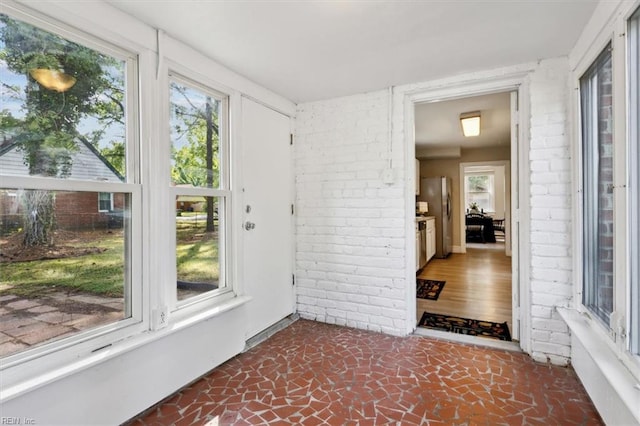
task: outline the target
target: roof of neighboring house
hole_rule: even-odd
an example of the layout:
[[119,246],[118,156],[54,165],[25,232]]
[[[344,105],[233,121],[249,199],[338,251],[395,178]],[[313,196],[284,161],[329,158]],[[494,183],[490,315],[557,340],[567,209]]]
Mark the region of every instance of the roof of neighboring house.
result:
[[[78,150],[71,154],[72,160],[72,165],[70,173],[66,178],[70,179],[83,180],[113,182],[123,182],[124,178],[108,161],[96,148],[83,138],[79,137],[76,139]],[[19,143],[15,142],[10,142],[0,145],[0,173],[5,175],[20,176],[29,176],[29,171],[28,167],[25,163],[23,154],[19,149]]]

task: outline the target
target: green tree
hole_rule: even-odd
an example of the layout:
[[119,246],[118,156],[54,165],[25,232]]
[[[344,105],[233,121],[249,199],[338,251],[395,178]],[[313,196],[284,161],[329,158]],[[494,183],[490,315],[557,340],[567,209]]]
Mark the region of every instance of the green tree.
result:
[[[8,129],[6,124],[2,129],[5,138],[8,134],[22,152],[30,174],[48,177],[65,178],[70,174],[73,153],[77,151],[78,125],[82,118],[92,115],[98,117],[97,121],[106,127],[110,121],[124,121],[123,92],[117,89],[118,82],[115,73],[107,71],[116,67],[117,60],[43,30],[0,14],[0,39],[4,47],[0,54],[10,71],[28,77],[24,92],[19,94],[15,87],[2,82],[5,87],[14,91],[13,96],[21,98],[24,117],[14,117],[9,113],[12,128]],[[54,194],[47,191],[26,191],[23,200],[25,210],[24,245],[29,246],[52,244],[52,232],[55,226]],[[76,82],[67,90],[51,90],[38,83],[31,74],[38,69],[53,69],[73,78]]]
[[[190,97],[190,89],[172,82],[171,87],[173,92],[180,95],[185,102],[172,103],[173,113],[177,120],[174,129],[178,138],[185,136],[188,143],[178,149],[174,149],[172,156],[174,162],[171,172],[173,182],[186,183],[196,186],[215,188],[219,186],[219,146],[218,101],[205,95],[204,106],[198,106]],[[206,214],[207,212],[206,231],[211,233],[214,229],[214,217],[215,201],[213,197],[207,197]]]
[[99,150],[101,154],[118,172],[121,176],[125,176],[126,167],[125,166],[125,144],[122,142],[112,141],[109,146],[103,148]]

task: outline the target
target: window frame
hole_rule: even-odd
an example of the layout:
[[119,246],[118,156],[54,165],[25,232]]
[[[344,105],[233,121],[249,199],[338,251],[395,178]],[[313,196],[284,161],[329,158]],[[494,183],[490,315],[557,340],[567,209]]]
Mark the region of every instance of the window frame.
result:
[[628,320],[626,325],[628,332],[628,348],[632,355],[639,359],[640,355],[640,237],[640,224],[634,218],[634,211],[636,215],[640,208],[640,150],[640,5],[638,5],[626,21],[627,47],[627,94],[628,98],[627,125],[628,175],[628,195],[627,222],[629,239],[627,246],[630,258],[628,276],[629,311]]
[[[640,312],[631,310],[634,304],[631,287],[631,271],[633,267],[629,256],[631,245],[631,228],[630,223],[635,217],[630,209],[630,177],[629,126],[628,122],[630,111],[628,86],[629,56],[627,31],[629,18],[640,8],[640,0],[636,0],[631,4],[627,5],[607,23],[580,56],[575,56],[571,71],[572,87],[574,91],[571,104],[574,121],[572,126],[573,134],[573,204],[574,208],[573,239],[575,250],[573,265],[575,277],[573,306],[587,323],[592,333],[589,337],[594,343],[606,346],[625,367],[636,380],[640,380],[640,354],[632,352],[631,337],[632,320],[637,324]],[[613,47],[612,67],[613,71],[613,115],[615,119],[614,128],[614,188],[615,248],[617,252],[614,259],[614,312],[609,325],[593,318],[590,312],[582,303],[582,269],[583,261],[581,249],[583,240],[582,203],[583,186],[582,153],[582,127],[580,109],[581,104],[579,79],[593,63],[602,51],[610,42]]]
[[70,192],[112,193],[120,193],[129,194],[131,207],[128,230],[124,241],[127,257],[124,267],[128,282],[125,286],[125,297],[131,298],[129,308],[125,302],[125,311],[130,317],[78,332],[72,335],[41,344],[4,357],[0,365],[0,373],[6,386],[43,374],[60,365],[126,338],[140,333],[148,329],[148,321],[143,304],[143,295],[146,291],[143,276],[142,250],[143,220],[143,195],[141,177],[139,122],[140,83],[139,70],[140,55],[133,50],[122,47],[65,23],[21,6],[3,5],[3,14],[73,42],[124,62],[125,70],[124,90],[125,104],[126,178],[124,182],[110,182],[30,176],[0,175],[0,188]]
[[[114,196],[112,192],[106,193],[108,192],[98,192],[98,212],[105,213],[107,213],[113,211],[114,207]],[[109,204],[109,208],[107,209],[101,209],[101,202],[105,201],[106,202],[108,200],[101,200],[100,197],[103,194],[108,194],[109,196],[109,201],[108,199]]]
[[[615,285],[617,277],[615,263],[617,254],[615,245],[616,233],[615,227],[617,219],[615,215],[616,206],[613,200],[614,213],[612,219],[614,227],[613,231],[613,277],[612,302],[611,313],[598,312],[596,296],[599,288],[597,281],[597,262],[592,261],[599,258],[596,251],[599,247],[597,241],[600,235],[593,231],[591,225],[598,222],[599,216],[598,205],[594,197],[598,197],[600,193],[597,189],[599,181],[597,174],[600,156],[594,152],[594,148],[599,150],[600,146],[599,133],[599,121],[601,117],[599,110],[598,95],[598,70],[605,61],[611,61],[611,68],[612,88],[614,83],[613,66],[613,45],[611,40],[601,51],[579,79],[579,92],[580,150],[581,154],[579,158],[581,174],[580,185],[582,189],[580,198],[582,230],[583,234],[582,243],[580,248],[583,262],[581,262],[582,292],[581,302],[585,309],[596,317],[607,329],[611,328],[612,315],[616,308],[615,293]],[[612,120],[612,158],[616,155],[615,125]],[[587,162],[592,173],[587,176],[586,169]],[[614,94],[612,89],[612,114],[613,112]],[[614,174],[616,164],[612,164]],[[612,188],[612,198],[616,198]],[[614,183],[616,176],[612,176]],[[589,115],[584,115],[587,110]],[[595,189],[595,195],[591,194]],[[588,201],[585,197],[590,197]],[[590,201],[589,205],[585,204]]]
[[[161,140],[166,141],[163,158],[160,164],[163,188],[168,191],[168,204],[165,210],[169,216],[165,221],[171,231],[168,240],[167,264],[165,268],[166,276],[172,278],[162,282],[163,306],[166,306],[174,321],[191,317],[201,311],[237,296],[232,277],[232,264],[230,254],[233,249],[232,233],[233,219],[232,214],[233,198],[231,180],[231,145],[230,140],[231,118],[231,91],[197,73],[187,69],[168,59],[162,85],[166,97],[163,103],[164,118],[168,121],[170,115],[171,83],[176,82],[210,95],[221,103],[219,123],[226,123],[219,127],[219,188],[195,187],[179,187],[171,185],[170,168],[170,159],[172,142],[170,126],[164,126],[165,135]],[[218,232],[222,233],[218,250],[218,258],[220,271],[219,282],[225,282],[219,288],[178,301],[176,289],[177,275],[176,254],[176,226],[175,203],[178,195],[213,197],[218,199],[218,223],[223,225],[218,227]]]
[[[466,203],[467,209],[470,202],[468,196],[470,193],[474,193],[478,194],[485,193],[489,194],[490,205],[491,209],[484,209],[485,213],[495,213],[496,205],[495,196],[495,173],[492,171],[487,171],[485,172],[465,172],[464,177],[465,193]],[[488,191],[481,192],[469,190],[468,179],[471,176],[488,176],[489,178],[490,187]]]

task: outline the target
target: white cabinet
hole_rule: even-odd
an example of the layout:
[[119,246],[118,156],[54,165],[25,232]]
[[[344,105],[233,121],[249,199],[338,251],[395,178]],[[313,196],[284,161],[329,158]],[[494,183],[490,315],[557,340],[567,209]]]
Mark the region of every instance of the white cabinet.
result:
[[418,230],[418,226],[416,223],[416,271],[420,270],[422,266],[420,261],[421,253],[421,236],[419,231]]
[[435,218],[430,216],[427,220],[426,231],[427,235],[426,242],[426,257],[428,261],[435,256],[436,250],[436,239]]
[[419,195],[420,193],[420,163],[418,159],[415,159],[415,195]]

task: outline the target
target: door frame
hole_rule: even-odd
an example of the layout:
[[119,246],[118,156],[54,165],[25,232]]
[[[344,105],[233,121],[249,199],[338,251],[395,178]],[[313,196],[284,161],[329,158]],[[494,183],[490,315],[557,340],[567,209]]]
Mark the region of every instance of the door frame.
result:
[[[248,199],[246,188],[247,180],[247,172],[245,152],[249,143],[247,133],[243,130],[247,120],[246,107],[249,102],[278,115],[287,120],[289,136],[281,141],[289,152],[289,161],[285,163],[289,169],[287,197],[291,206],[291,213],[288,228],[289,234],[291,238],[288,256],[283,253],[281,257],[286,263],[291,276],[286,278],[287,292],[290,302],[289,310],[285,316],[274,321],[273,318],[256,326],[250,314],[247,318],[244,337],[246,341],[262,333],[296,311],[296,292],[294,284],[295,270],[295,218],[294,214],[295,198],[295,185],[293,145],[294,121],[291,115],[250,96],[242,94],[239,98],[238,109],[241,118],[237,124],[241,134],[241,146],[238,153],[241,160],[242,168],[239,173],[241,179],[239,195],[236,197],[238,212],[236,217],[239,222],[235,228],[237,232],[238,249],[239,279],[242,285],[240,294],[248,296],[256,301],[259,300],[251,294],[252,287],[247,281],[247,269],[253,266],[246,261],[247,245],[245,238],[247,232],[251,232],[250,228],[245,228],[245,224],[251,223],[253,213],[251,208],[247,209],[254,200]],[[249,301],[249,310],[253,301]],[[285,207],[288,212],[288,206]]]
[[529,173],[529,110],[530,98],[528,76],[530,70],[525,69],[508,74],[493,75],[482,78],[442,83],[433,83],[404,92],[402,99],[405,158],[407,176],[405,191],[406,232],[407,238],[406,250],[407,256],[406,279],[408,284],[408,299],[407,320],[412,324],[411,331],[416,330],[415,264],[415,243],[409,243],[414,237],[415,195],[415,105],[419,103],[451,100],[502,92],[516,92],[519,100],[516,117],[512,117],[512,141],[511,175],[512,235],[512,279],[512,302],[513,322],[512,339],[519,341],[520,348],[527,353],[531,353],[531,333],[529,257],[520,253],[529,253],[530,241],[530,228],[529,213],[526,208],[520,209],[516,206],[526,207],[529,203],[530,186]]

